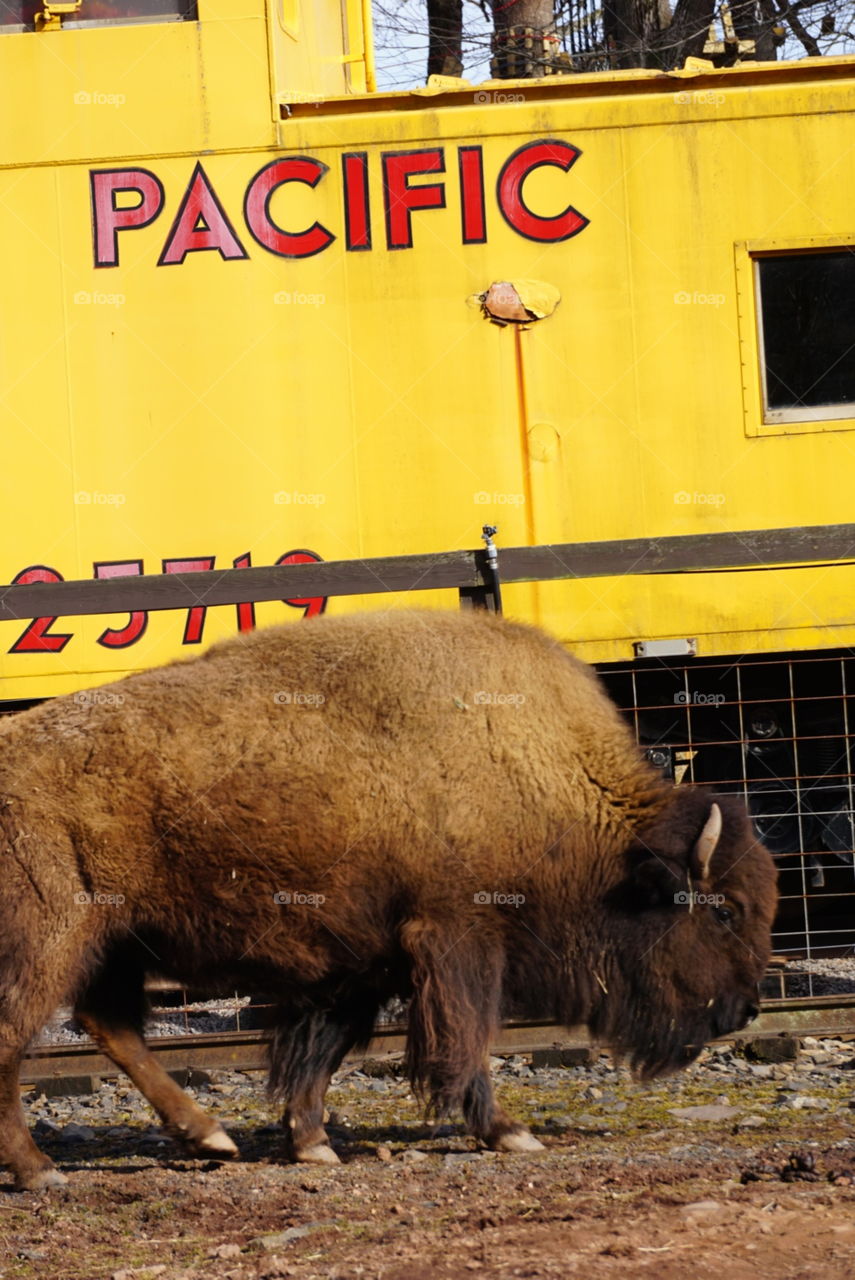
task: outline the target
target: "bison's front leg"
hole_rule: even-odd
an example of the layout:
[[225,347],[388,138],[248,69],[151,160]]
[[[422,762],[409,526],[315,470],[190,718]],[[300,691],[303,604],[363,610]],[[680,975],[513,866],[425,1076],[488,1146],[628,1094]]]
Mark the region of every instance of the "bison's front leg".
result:
[[410,920],[402,931],[402,943],[411,960],[412,1001],[410,1006],[406,1066],[415,1091],[426,1098],[430,1111],[440,1116],[462,1109],[468,1128],[490,1148],[506,1151],[532,1151],[543,1147],[522,1124],[514,1121],[496,1104],[486,1063],[490,1041],[497,1029],[504,955],[499,941],[480,920],[462,932],[459,920],[450,926],[430,919]]
[[324,1099],[331,1077],[345,1056],[354,1046],[367,1044],[371,1036],[381,1000],[376,990],[351,983],[316,989],[304,995],[300,1004],[280,1009],[271,1045],[270,1089],[286,1101],[282,1124],[287,1134],[290,1158],[299,1162],[337,1164],[339,1159],[330,1145],[323,1124]]
[[512,1119],[495,1100],[488,1066],[486,1062],[473,1079],[466,1091],[463,1102],[463,1112],[468,1128],[492,1150],[509,1152],[521,1152],[542,1150],[543,1146],[524,1125]]

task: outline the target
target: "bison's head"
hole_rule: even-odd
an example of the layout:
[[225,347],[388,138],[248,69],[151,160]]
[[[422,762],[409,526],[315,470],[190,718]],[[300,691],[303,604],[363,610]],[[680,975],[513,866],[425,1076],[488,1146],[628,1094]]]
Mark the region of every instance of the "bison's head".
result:
[[744,1027],[758,1012],[759,984],[769,958],[771,929],[776,903],[776,872],[771,856],[755,836],[746,811],[735,797],[714,797],[702,791],[678,789],[655,822],[643,830],[627,852],[626,879],[610,898],[607,958],[610,981],[592,1021],[592,1029],[619,1050],[629,1054],[634,1068],[644,1077],[675,1069],[693,1060],[707,1041]]

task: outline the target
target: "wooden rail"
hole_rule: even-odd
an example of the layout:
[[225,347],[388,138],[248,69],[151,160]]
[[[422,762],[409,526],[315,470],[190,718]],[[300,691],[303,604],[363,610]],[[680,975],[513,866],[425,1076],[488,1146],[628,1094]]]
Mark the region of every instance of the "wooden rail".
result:
[[[169,574],[149,575],[0,587],[0,621],[162,610],[276,600],[445,589],[455,589],[471,601],[486,604],[494,585],[485,549],[478,549],[405,556]],[[793,568],[822,564],[855,563],[855,524],[844,524],[510,548],[499,551],[499,572],[503,584],[619,576],[763,570],[786,566]]]
[[[151,1036],[146,1043],[167,1070],[212,1069],[258,1070],[267,1067],[267,1032],[246,1031],[184,1036]],[[725,1043],[788,1035],[855,1036],[855,998],[846,995],[778,1000],[763,1004],[759,1017],[742,1031],[722,1038]],[[48,1045],[32,1048],[22,1063],[20,1077],[22,1083],[93,1076],[116,1077],[120,1072],[89,1040],[73,1045]],[[569,1028],[543,1021],[518,1021],[504,1026],[491,1050],[498,1056],[558,1048],[562,1050],[592,1048],[592,1043],[585,1027]],[[377,1029],[365,1052],[349,1055],[348,1061],[403,1053],[407,1028],[399,1024]]]

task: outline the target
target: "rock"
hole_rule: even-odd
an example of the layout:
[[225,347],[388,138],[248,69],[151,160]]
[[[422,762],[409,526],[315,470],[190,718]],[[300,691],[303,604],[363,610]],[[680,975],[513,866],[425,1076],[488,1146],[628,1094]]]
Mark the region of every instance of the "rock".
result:
[[367,1058],[362,1064],[361,1069],[365,1076],[375,1079],[397,1078],[401,1072],[401,1065],[400,1060]]
[[770,1063],[776,1063],[788,1061],[794,1061],[798,1058],[800,1049],[799,1042],[796,1038],[787,1036],[761,1037],[752,1040],[746,1041],[743,1047],[746,1057],[752,1060]]
[[829,1108],[830,1104],[827,1099],[801,1094],[795,1094],[791,1096],[783,1099],[779,1104],[795,1110],[824,1110]]
[[251,1246],[266,1252],[275,1252],[292,1242],[309,1234],[311,1228],[307,1226],[289,1228],[283,1231],[254,1238],[250,1243]]
[[423,1162],[429,1160],[429,1155],[417,1148],[408,1148],[399,1156],[402,1162],[411,1164]]
[[223,1259],[232,1259],[237,1258],[241,1255],[242,1249],[238,1244],[232,1243],[225,1243],[209,1251],[209,1257]]
[[156,1277],[163,1275],[167,1269],[165,1265],[160,1264],[139,1268],[123,1269],[112,1274],[111,1280],[156,1280]]
[[592,1054],[588,1047],[564,1048],[557,1048],[535,1050],[532,1054],[532,1067],[537,1069],[585,1066],[591,1064]]
[[376,1154],[378,1159],[383,1162],[390,1162],[392,1159],[392,1153],[390,1147],[383,1145],[379,1145],[376,1150]]
[[48,1119],[41,1118],[37,1122],[33,1130],[35,1138],[48,1138],[57,1136],[61,1134],[61,1126]]
[[754,1115],[750,1115],[737,1121],[736,1128],[738,1130],[757,1128],[765,1126],[766,1120],[762,1117]]
[[483,1153],[477,1152],[468,1152],[466,1153],[449,1153],[444,1156],[443,1163],[445,1167],[452,1168],[461,1164],[479,1161],[484,1159]]
[[670,1114],[681,1120],[694,1121],[718,1121],[733,1118],[740,1114],[740,1108],[727,1105],[701,1105],[682,1108],[669,1108]]
[[720,1202],[713,1200],[705,1200],[682,1206],[680,1210],[683,1213],[704,1213],[719,1211],[722,1207]]
[[73,1143],[92,1141],[95,1137],[95,1131],[90,1127],[71,1122],[62,1129],[59,1136],[61,1142],[70,1144]]
[[603,1099],[603,1091],[595,1086],[590,1086],[584,1090],[581,1095],[585,1100],[596,1101]]

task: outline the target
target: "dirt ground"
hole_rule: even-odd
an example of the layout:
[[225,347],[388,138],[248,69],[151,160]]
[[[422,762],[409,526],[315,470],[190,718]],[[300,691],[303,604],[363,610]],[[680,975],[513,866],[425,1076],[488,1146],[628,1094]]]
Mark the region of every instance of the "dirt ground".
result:
[[[281,1140],[269,1125],[275,1117],[257,1081],[216,1085],[197,1095],[226,1125],[242,1149],[243,1162],[227,1166],[189,1161],[118,1102],[103,1120],[90,1111],[88,1140],[69,1143],[54,1134],[40,1140],[69,1176],[69,1189],[43,1196],[12,1193],[7,1176],[0,1173],[0,1280],[156,1280],[256,1280],[284,1276],[338,1280],[441,1280],[478,1274],[493,1277],[637,1277],[745,1280],[850,1280],[855,1274],[855,1154],[848,1080],[855,1070],[801,1075],[803,1067],[768,1067],[764,1075],[698,1067],[674,1081],[639,1087],[606,1067],[596,1071],[559,1070],[496,1079],[505,1104],[530,1123],[547,1149],[530,1157],[484,1153],[456,1127],[427,1128],[399,1079],[346,1078],[330,1093],[331,1135],[344,1163],[337,1169],[282,1165]],[[673,1109],[711,1106],[727,1111],[718,1119],[673,1115]]]

